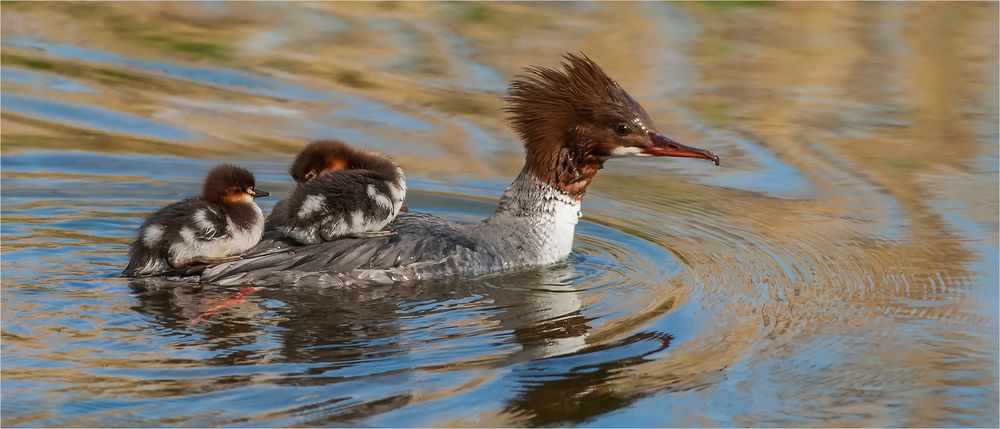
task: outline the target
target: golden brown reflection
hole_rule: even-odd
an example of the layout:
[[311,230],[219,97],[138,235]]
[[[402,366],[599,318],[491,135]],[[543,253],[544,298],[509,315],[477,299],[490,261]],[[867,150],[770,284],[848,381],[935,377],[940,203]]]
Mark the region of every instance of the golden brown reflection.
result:
[[[486,296],[504,311],[463,321],[482,330],[511,331],[498,350],[424,369],[431,374],[478,371],[454,386],[412,391],[341,408],[339,396],[316,407],[341,410],[305,423],[352,423],[463,395],[511,377],[504,402],[419,423],[454,426],[603,424],[660,425],[988,426],[997,424],[997,114],[997,3],[899,2],[677,3],[364,3],[296,4],[83,3],[3,4],[3,68],[70,80],[50,87],[5,77],[2,92],[132,115],[189,132],[189,137],[164,137],[138,127],[124,130],[5,105],[0,124],[5,157],[44,149],[221,159],[289,158],[309,137],[337,137],[394,154],[412,176],[451,182],[508,180],[521,167],[520,145],[504,124],[500,99],[506,81],[526,65],[554,65],[564,51],[583,51],[598,61],[639,100],[671,138],[721,153],[724,168],[710,169],[684,162],[610,161],[587,197],[587,218],[658,244],[682,261],[685,270],[674,279],[615,294],[583,294],[575,309],[550,320],[523,294],[466,285],[397,291],[359,311],[342,295],[333,307],[290,293],[275,299],[294,309],[295,317],[270,319],[262,297],[198,332],[219,354],[178,359],[168,349],[100,359],[101,348],[52,352],[48,359],[79,365],[55,369],[21,367],[5,358],[4,381],[62,380],[74,394],[171,398],[255,384],[252,373],[171,381],[136,391],[142,377],[91,374],[98,367],[149,369],[328,361],[318,374],[371,358],[381,350],[345,347],[354,339],[407,337],[396,321],[399,302]],[[37,256],[21,253],[82,243],[99,247],[81,252],[105,258],[65,265],[74,276],[115,266],[106,259],[125,243],[124,232],[75,231],[61,224],[90,218],[131,219],[142,215],[144,201],[109,212],[40,216],[33,211],[67,202],[5,199],[4,224],[20,227],[3,242],[6,293],[62,285],[59,273],[34,282],[24,272]],[[148,317],[160,332],[185,333],[205,306],[201,292],[182,291],[169,295],[119,297],[110,307]],[[38,356],[69,335],[97,341],[115,326],[100,324],[79,332],[46,325],[27,334],[4,330],[5,349]],[[42,171],[4,171],[4,180],[131,181],[50,168]],[[39,302],[4,301],[5,325],[32,317],[70,317],[73,310],[48,310]],[[180,64],[199,70],[247,71],[261,81],[165,69],[159,64]],[[280,357],[240,349],[269,334],[281,338]],[[44,411],[19,410],[3,417],[9,425],[46,424]],[[37,40],[117,55],[125,60],[55,50],[30,43]],[[74,424],[136,423],[103,411],[80,417]],[[297,409],[220,422],[251,425],[305,412]],[[319,374],[315,379],[271,378],[269,383],[322,385],[344,381]],[[575,363],[618,350],[628,352],[578,372]],[[623,303],[599,317],[587,312],[616,299]],[[532,378],[538,367],[564,376]],[[100,292],[81,292],[81,299],[103,300]],[[386,344],[390,356],[409,345]],[[221,424],[206,417],[180,423]]]

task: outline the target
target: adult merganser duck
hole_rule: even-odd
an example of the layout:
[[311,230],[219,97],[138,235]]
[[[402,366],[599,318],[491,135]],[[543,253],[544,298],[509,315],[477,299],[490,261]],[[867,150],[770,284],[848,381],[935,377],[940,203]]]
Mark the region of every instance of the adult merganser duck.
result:
[[338,140],[321,140],[310,143],[298,154],[289,172],[297,184],[293,192],[275,206],[267,220],[267,229],[276,231],[300,244],[315,244],[344,237],[372,237],[389,236],[394,233],[381,230],[394,219],[401,209],[406,190],[405,176],[402,169],[392,160],[379,153],[355,149]]
[[484,274],[503,270],[548,264],[564,259],[571,252],[575,227],[580,216],[581,200],[593,178],[609,158],[637,156],[665,156],[703,158],[719,165],[719,157],[710,151],[684,146],[660,134],[644,109],[595,63],[584,55],[566,54],[562,71],[534,66],[510,84],[507,98],[510,123],[523,140],[526,155],[524,168],[503,195],[494,214],[476,225],[460,224],[424,213],[403,212],[389,226],[395,236],[363,239],[347,238],[301,247],[278,236],[265,234],[265,239],[253,251],[258,255],[184,274],[199,274],[203,283],[299,286],[343,286]]
[[158,274],[173,268],[182,267],[197,263],[202,264],[218,263],[239,258],[240,254],[252,248],[260,241],[264,226],[264,215],[253,199],[270,195],[255,189],[255,177],[248,170],[232,165],[220,165],[212,169],[206,177],[201,196],[179,201],[166,206],[148,217],[140,227],[138,236],[129,249],[130,260],[122,275],[126,277],[138,277]]

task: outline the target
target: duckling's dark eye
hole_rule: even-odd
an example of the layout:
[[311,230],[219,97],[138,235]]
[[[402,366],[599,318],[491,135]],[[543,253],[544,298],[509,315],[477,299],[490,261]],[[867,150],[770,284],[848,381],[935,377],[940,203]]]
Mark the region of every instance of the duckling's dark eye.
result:
[[624,123],[621,123],[615,126],[615,132],[620,136],[626,136],[630,134],[631,133],[631,129],[628,125]]

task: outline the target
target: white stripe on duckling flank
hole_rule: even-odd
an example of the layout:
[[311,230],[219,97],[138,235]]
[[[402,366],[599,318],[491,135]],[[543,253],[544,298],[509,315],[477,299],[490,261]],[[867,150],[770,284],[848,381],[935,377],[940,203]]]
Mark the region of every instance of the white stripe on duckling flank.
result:
[[149,247],[153,247],[159,243],[162,238],[164,230],[163,226],[154,224],[149,226],[143,233],[143,243]]
[[310,195],[305,198],[297,215],[300,218],[304,218],[321,209],[327,199],[322,195]]
[[378,205],[390,211],[390,212],[394,212],[394,208],[391,200],[380,192],[378,192],[375,186],[370,183],[367,187],[367,192],[370,198]]
[[205,231],[209,234],[206,235],[213,235],[216,229],[214,223],[209,220],[204,210],[197,210],[194,215],[193,218],[198,229]]

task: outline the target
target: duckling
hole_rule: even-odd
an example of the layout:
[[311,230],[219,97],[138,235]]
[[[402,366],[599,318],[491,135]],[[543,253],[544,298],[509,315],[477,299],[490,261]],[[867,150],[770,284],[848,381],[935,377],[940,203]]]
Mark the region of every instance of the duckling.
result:
[[266,197],[269,193],[256,190],[254,176],[249,170],[232,165],[220,165],[213,168],[206,177],[201,196],[178,201],[164,207],[147,218],[139,229],[139,233],[129,250],[130,260],[122,275],[126,277],[147,276],[194,264],[211,264],[240,259],[239,255],[256,245],[261,239],[265,222],[262,211],[253,198]]
[[383,230],[401,211],[406,191],[405,176],[402,169],[391,159],[380,153],[356,149],[339,140],[319,140],[308,144],[297,156],[290,169],[290,174],[297,183],[292,192],[274,208],[268,218],[268,230],[275,230],[301,244],[314,244],[342,237],[362,238],[392,236],[393,232]]

